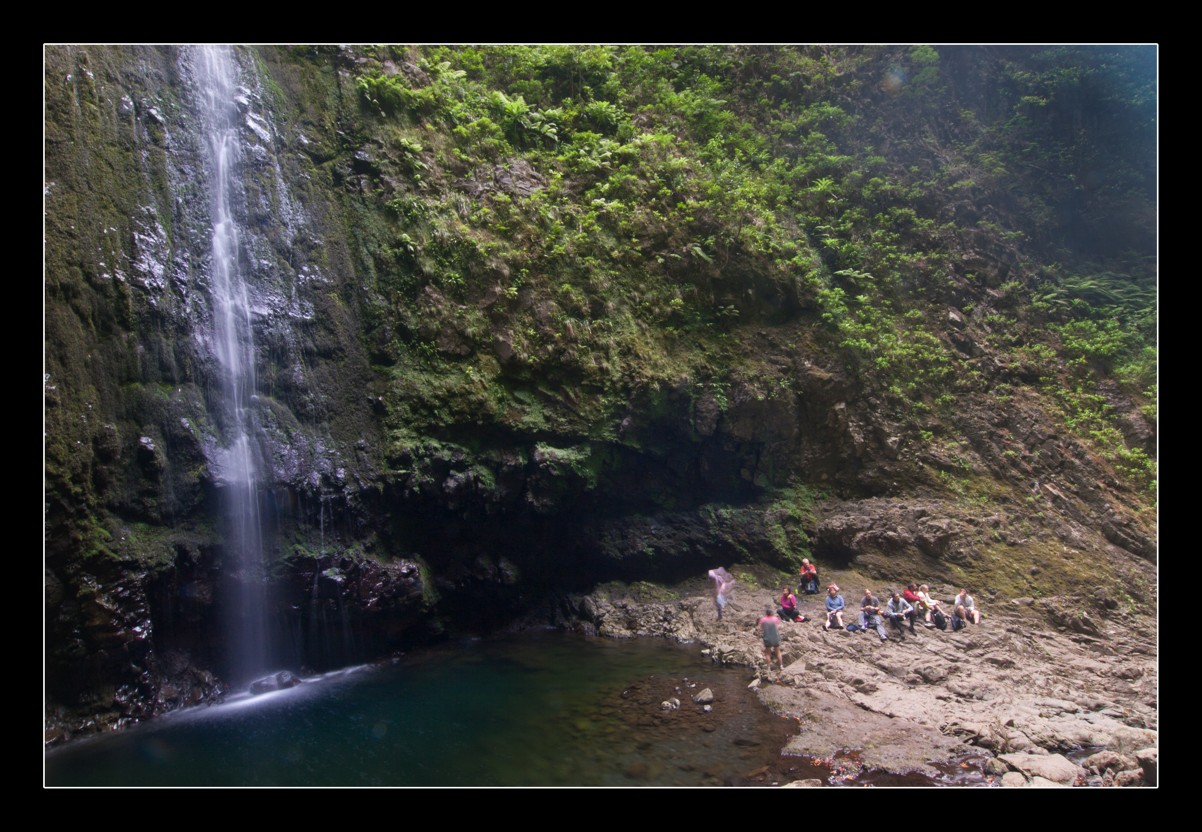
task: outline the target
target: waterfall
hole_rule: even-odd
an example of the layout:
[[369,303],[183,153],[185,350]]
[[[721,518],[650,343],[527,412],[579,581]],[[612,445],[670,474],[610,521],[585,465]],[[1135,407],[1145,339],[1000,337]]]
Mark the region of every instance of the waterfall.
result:
[[[341,636],[350,624],[333,609],[316,614],[325,598],[298,599],[296,585],[271,580],[278,536],[283,529],[288,540],[311,540],[321,558],[338,534],[328,484],[344,481],[344,462],[324,423],[324,395],[307,377],[304,340],[298,333],[314,321],[313,293],[333,284],[309,255],[322,249],[322,237],[303,204],[292,195],[288,177],[295,174],[296,159],[289,159],[252,52],[227,46],[185,47],[179,60],[190,94],[196,153],[179,155],[181,199],[195,231],[191,265],[208,314],[193,318],[199,357],[208,377],[205,456],[218,491],[224,558],[220,599],[226,629],[220,664],[233,683],[245,682],[281,669],[312,663],[311,649],[333,657],[339,651],[313,647]],[[296,621],[311,614],[320,624],[318,633]],[[302,509],[315,495],[318,511],[311,516]]]
[[246,96],[239,82],[240,72],[231,47],[205,46],[196,54],[195,69],[211,210],[211,246],[212,354],[216,356],[220,379],[214,409],[222,430],[222,445],[218,458],[227,555],[230,571],[226,643],[230,650],[230,665],[235,679],[245,680],[268,669],[269,641],[264,568],[264,536],[260,505],[261,462],[257,437],[257,400],[253,315],[250,294],[242,266],[242,235],[237,216],[243,189],[238,177],[243,158],[242,121],[239,104]]

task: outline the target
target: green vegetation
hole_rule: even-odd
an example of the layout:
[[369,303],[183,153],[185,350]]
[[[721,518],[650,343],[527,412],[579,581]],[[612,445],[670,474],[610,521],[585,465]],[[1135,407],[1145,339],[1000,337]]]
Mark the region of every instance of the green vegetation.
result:
[[[298,170],[288,172],[326,242],[302,253],[323,273],[303,356],[322,394],[305,403],[306,417],[325,422],[345,458],[436,488],[433,460],[448,460],[482,492],[495,488],[502,452],[517,448],[524,465],[543,463],[592,493],[619,479],[623,452],[673,459],[673,443],[726,442],[722,453],[756,455],[722,470],[721,486],[780,513],[774,558],[807,551],[797,472],[756,430],[770,414],[774,426],[817,419],[813,378],[833,378],[896,434],[910,477],[969,499],[987,499],[989,474],[928,462],[962,432],[969,401],[1003,409],[1038,400],[1128,487],[1155,494],[1154,441],[1130,423],[1156,414],[1155,97],[1152,50],[1120,47],[970,48],[919,46],[855,48],[697,46],[300,47],[256,52],[267,102],[293,124]],[[47,222],[48,315],[47,476],[54,512],[98,553],[112,546],[79,519],[107,513],[165,523],[162,502],[117,486],[138,472],[112,448],[180,422],[169,398],[149,415],[136,375],[148,366],[198,397],[197,368],[177,364],[184,349],[163,335],[144,356],[129,332],[172,331],[140,291],[111,276],[135,237],[130,217],[154,216],[167,246],[178,238],[161,121],[139,114],[115,116],[102,88],[123,77],[116,51],[56,50],[47,95],[47,159],[55,179]],[[200,459],[188,459],[185,473],[170,472],[196,505],[208,476]],[[1013,439],[998,453],[1019,477],[1031,456]],[[184,103],[146,95],[174,118]],[[89,420],[89,407],[121,415]],[[199,443],[211,428],[188,428]]]
[[[1154,292],[1138,261],[1086,278],[1056,277],[1084,261],[1070,250],[1076,230],[1025,220],[1049,215],[1046,165],[1063,164],[1069,153],[1113,154],[1114,125],[1096,135],[1048,135],[1032,110],[1095,92],[1091,79],[1120,77],[1127,100],[1099,91],[1106,104],[1138,110],[1146,104],[1136,53],[1090,49],[991,53],[996,65],[967,67],[1002,79],[1000,109],[986,114],[974,100],[955,105],[946,80],[950,64],[972,59],[967,49],[847,50],[752,48],[537,47],[369,49],[356,83],[363,105],[378,123],[363,128],[378,153],[377,198],[391,220],[373,255],[383,321],[398,320],[402,337],[392,349],[399,421],[435,430],[456,420],[456,402],[480,419],[517,429],[605,437],[630,397],[690,378],[699,384],[743,360],[734,333],[763,323],[818,322],[827,329],[826,348],[899,413],[946,412],[984,382],[945,336],[936,304],[975,282],[1000,289],[998,309],[982,317],[995,346],[1015,352],[1015,362],[1043,362],[1051,353],[1144,391],[1154,382]],[[971,225],[946,220],[946,194],[959,192],[977,205],[1000,205]],[[1123,139],[1126,204],[1136,205],[1138,136]],[[573,401],[520,397],[535,378],[574,390]],[[983,235],[1001,256],[980,275],[963,269]],[[911,139],[938,121],[954,140],[938,149]],[[1112,456],[1130,452],[1092,428],[1081,435],[1106,444]],[[1028,259],[1006,280],[999,279],[1019,244]],[[1019,202],[1007,201],[1016,177],[1032,184]],[[1080,425],[1080,407],[1065,406],[1068,426]],[[902,113],[881,106],[891,95],[905,100]],[[1036,160],[1024,140],[1046,139]],[[472,182],[470,201],[450,182]],[[868,95],[871,79],[886,79]]]
[[778,491],[776,498],[767,508],[764,513],[768,536],[775,550],[771,559],[773,563],[780,565],[793,573],[800,568],[802,558],[813,556],[810,546],[810,538],[805,529],[813,529],[817,522],[814,511],[815,502],[827,495],[823,490],[801,485],[794,485]]

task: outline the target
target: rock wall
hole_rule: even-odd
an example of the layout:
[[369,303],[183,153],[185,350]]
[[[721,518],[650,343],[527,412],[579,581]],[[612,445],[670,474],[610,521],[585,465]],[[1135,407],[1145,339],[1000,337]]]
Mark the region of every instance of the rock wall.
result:
[[[217,507],[223,482],[220,397],[211,293],[211,219],[198,111],[195,49],[62,47],[47,50],[46,276],[47,568],[56,590],[48,596],[51,690],[67,702],[99,685],[135,685],[151,701],[169,674],[155,658],[172,650],[186,652],[200,667],[223,669],[218,609],[230,571]],[[374,479],[373,460],[363,452],[378,436],[365,386],[367,365],[355,334],[360,327],[337,293],[354,282],[345,251],[329,226],[329,200],[303,188],[312,167],[296,160],[297,133],[276,130],[277,99],[262,84],[256,55],[239,51],[243,84],[238,90],[245,161],[239,173],[234,210],[240,230],[240,267],[250,286],[258,376],[259,454],[268,468],[261,499],[275,550],[353,538],[361,486]],[[87,671],[77,665],[78,655],[88,656]]]

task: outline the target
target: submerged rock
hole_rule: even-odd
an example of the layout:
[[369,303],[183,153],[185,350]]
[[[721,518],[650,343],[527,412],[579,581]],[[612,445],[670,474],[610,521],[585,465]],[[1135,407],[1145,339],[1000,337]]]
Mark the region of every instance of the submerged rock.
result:
[[251,682],[249,691],[256,695],[268,692],[290,688],[301,684],[302,680],[290,671],[281,671]]

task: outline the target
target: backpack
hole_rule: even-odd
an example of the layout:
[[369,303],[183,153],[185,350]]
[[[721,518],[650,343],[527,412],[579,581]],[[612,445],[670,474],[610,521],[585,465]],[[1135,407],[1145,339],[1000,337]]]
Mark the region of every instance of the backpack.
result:
[[952,624],[953,631],[958,631],[967,625],[966,620],[958,615],[953,615]]
[[935,610],[933,613],[933,621],[936,628],[942,631],[947,629],[947,619],[945,614],[939,610]]

